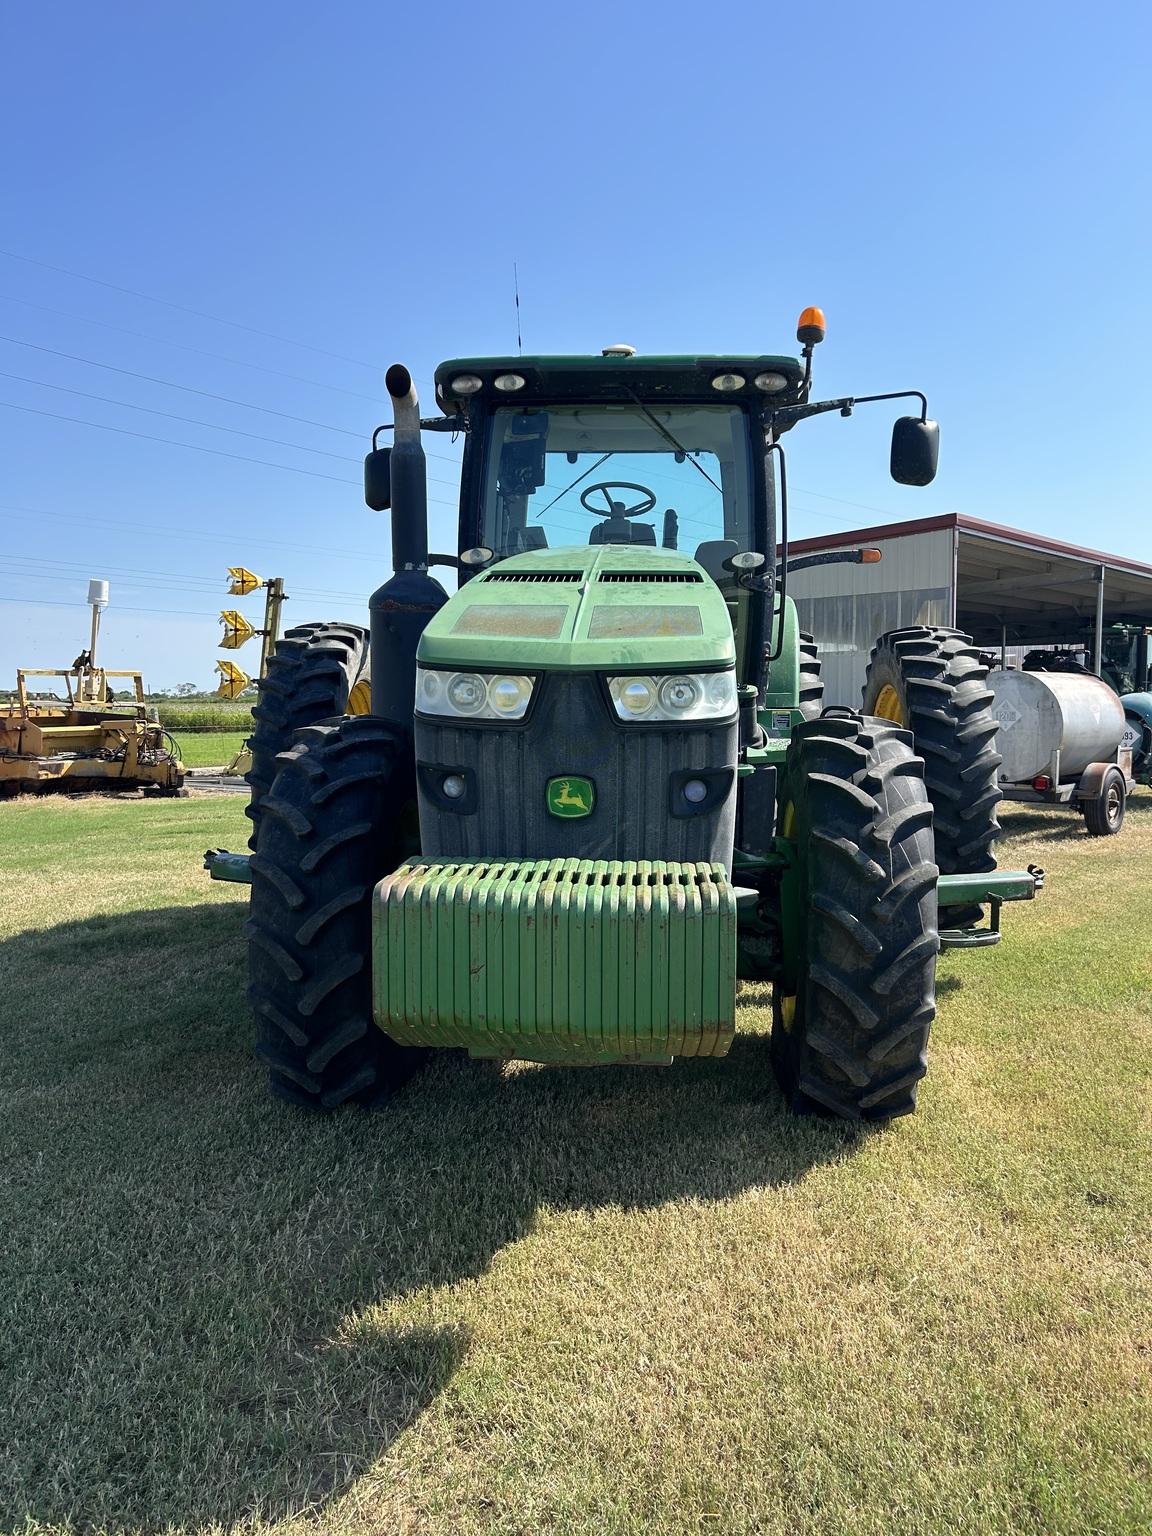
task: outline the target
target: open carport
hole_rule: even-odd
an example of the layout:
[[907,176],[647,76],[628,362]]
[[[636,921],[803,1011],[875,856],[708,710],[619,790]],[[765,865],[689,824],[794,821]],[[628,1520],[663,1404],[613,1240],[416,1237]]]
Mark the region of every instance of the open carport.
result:
[[963,628],[984,648],[1087,642],[1099,659],[1103,631],[1113,625],[1152,626],[1152,565],[954,513],[921,520],[861,528],[791,543],[791,557],[876,545],[883,552],[881,563],[814,566],[790,575],[789,592],[796,599],[802,626],[814,634],[823,656],[827,703],[858,705],[872,643],[885,630],[920,623]]

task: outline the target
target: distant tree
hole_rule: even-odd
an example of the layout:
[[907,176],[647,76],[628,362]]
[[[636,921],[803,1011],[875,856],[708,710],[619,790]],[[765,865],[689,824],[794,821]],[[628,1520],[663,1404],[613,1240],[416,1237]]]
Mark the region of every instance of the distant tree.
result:
[[193,682],[184,682],[177,686],[174,691],[177,697],[186,698],[196,694],[199,690],[198,685]]

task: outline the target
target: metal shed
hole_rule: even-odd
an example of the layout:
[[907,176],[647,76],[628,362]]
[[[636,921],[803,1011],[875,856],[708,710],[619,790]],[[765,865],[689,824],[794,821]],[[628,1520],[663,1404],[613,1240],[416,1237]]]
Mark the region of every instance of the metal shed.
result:
[[1089,642],[1100,657],[1102,629],[1113,624],[1152,624],[1152,565],[954,513],[919,520],[862,528],[791,543],[792,557],[864,546],[878,546],[884,554],[881,563],[817,566],[790,574],[788,588],[797,603],[802,627],[813,632],[823,656],[827,703],[859,705],[870,648],[877,636],[891,629],[919,623],[961,628],[988,650],[1014,645]]

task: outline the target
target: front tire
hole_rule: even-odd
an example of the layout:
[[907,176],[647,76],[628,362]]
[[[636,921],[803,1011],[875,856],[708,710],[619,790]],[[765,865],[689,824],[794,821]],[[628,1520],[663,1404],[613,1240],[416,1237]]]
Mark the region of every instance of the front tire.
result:
[[279,761],[279,771],[263,804],[252,871],[251,917],[245,928],[249,939],[249,997],[257,1019],[257,1055],[267,1068],[272,1094],[298,1104],[327,1109],[351,1102],[374,1104],[404,1083],[423,1053],[398,1046],[375,1025],[371,987],[371,899],[376,883],[408,854],[406,816],[413,803],[411,748],[403,733],[376,717],[350,717],[339,723],[307,727]]
[[369,708],[369,632],[365,627],[339,622],[315,622],[292,627],[277,644],[259,688],[259,701],[253,710],[254,730],[250,740],[251,768],[245,776],[252,792],[246,813],[254,824],[248,845],[256,849],[264,800],[278,771],[277,756],[290,746],[297,729],[346,715],[367,715]]
[[935,969],[938,950],[936,867],[933,856],[932,810],[909,734],[882,721],[844,714],[802,724],[794,731],[787,758],[780,833],[795,843],[797,862],[782,884],[785,980],[774,987],[772,1050],[774,1065],[790,1108],[795,1112],[829,1114],[852,1120],[881,1121],[913,1112],[935,1008]]

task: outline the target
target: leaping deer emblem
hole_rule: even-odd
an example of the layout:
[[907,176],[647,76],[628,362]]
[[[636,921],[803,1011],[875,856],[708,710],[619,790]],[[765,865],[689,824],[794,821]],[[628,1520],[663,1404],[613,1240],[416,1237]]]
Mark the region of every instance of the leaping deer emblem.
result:
[[553,798],[554,807],[573,807],[587,812],[590,808],[587,802],[578,792],[573,794],[571,790],[571,784],[569,780],[564,780],[559,783],[558,791]]

